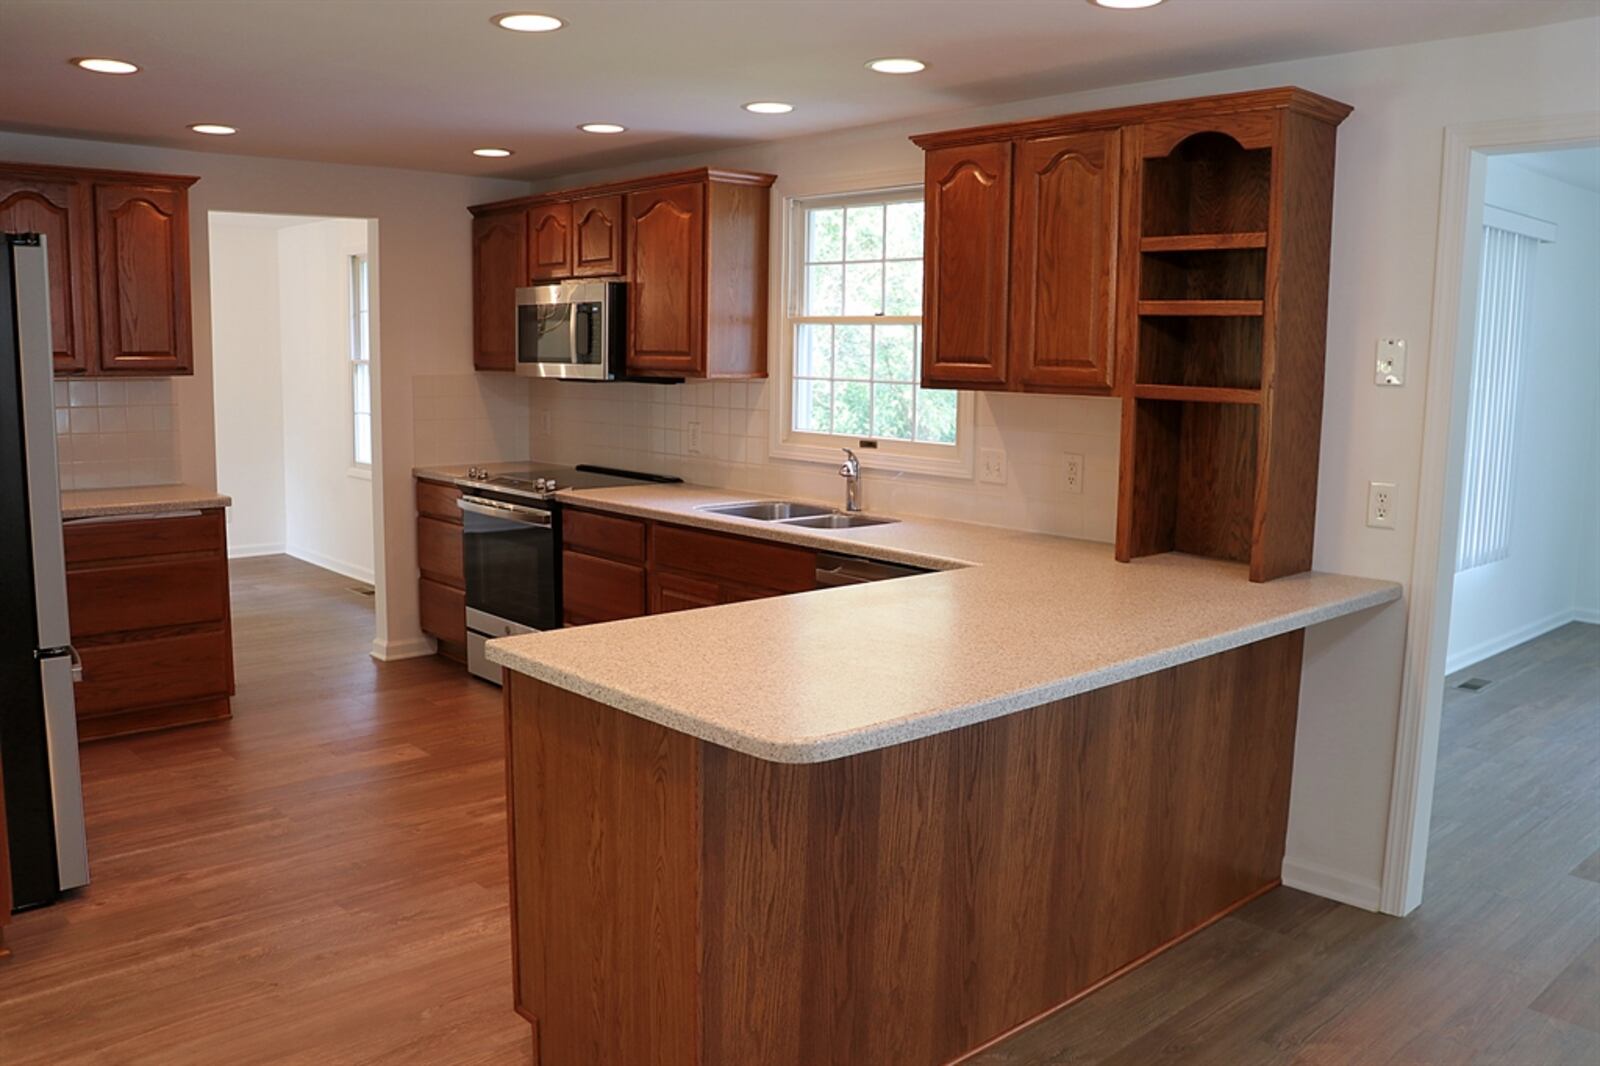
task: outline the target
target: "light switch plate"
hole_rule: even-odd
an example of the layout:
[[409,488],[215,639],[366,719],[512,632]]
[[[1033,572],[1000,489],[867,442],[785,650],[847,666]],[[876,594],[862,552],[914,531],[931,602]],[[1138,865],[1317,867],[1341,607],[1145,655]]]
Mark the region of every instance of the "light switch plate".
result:
[[1406,341],[1401,338],[1380,338],[1377,344],[1374,383],[1380,386],[1401,386],[1405,384],[1406,370]]
[[686,444],[686,452],[691,455],[703,455],[703,445],[700,421],[691,421],[687,423]]
[[1006,462],[1005,451],[998,449],[985,449],[980,454],[979,481],[986,483],[1002,485],[1006,483]]

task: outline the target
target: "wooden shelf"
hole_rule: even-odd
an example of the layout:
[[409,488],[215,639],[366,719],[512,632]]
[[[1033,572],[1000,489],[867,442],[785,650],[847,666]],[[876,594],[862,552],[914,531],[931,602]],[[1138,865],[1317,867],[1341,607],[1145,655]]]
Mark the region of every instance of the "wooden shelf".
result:
[[1151,384],[1134,384],[1134,394],[1135,400],[1145,400],[1258,405],[1262,403],[1260,389]]
[[1262,317],[1264,304],[1262,300],[1140,300],[1138,304],[1138,314],[1148,317]]
[[1267,234],[1263,231],[1156,236],[1146,236],[1141,239],[1140,251],[1150,253],[1219,250],[1265,249]]

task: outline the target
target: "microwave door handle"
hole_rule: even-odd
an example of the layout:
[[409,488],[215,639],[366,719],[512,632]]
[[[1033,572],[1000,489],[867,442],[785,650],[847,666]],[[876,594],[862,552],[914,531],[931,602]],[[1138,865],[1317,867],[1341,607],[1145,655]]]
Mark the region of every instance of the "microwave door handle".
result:
[[581,313],[580,306],[577,301],[567,303],[569,340],[567,349],[569,356],[569,361],[574,365],[578,365],[580,361],[578,357],[577,338],[577,324],[578,318]]

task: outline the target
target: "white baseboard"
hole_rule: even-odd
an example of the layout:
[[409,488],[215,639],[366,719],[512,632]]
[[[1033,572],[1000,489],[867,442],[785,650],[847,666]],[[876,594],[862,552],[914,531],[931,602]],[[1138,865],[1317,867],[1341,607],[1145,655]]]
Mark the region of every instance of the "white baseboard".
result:
[[288,546],[284,553],[292,557],[349,578],[369,584],[374,583],[374,575],[371,569],[328,557],[311,550],[293,546]]
[[228,555],[229,559],[255,557],[285,554],[285,545],[281,542],[262,544],[230,544],[228,548]]
[[1576,608],[1573,613],[1573,620],[1589,624],[1600,624],[1600,608]]
[[1600,611],[1591,611],[1587,609],[1567,609],[1459,651],[1452,650],[1447,655],[1445,673],[1452,674],[1478,663],[1492,656],[1543,635],[1573,621],[1600,621]]
[[436,643],[426,635],[402,640],[385,640],[374,639],[371,650],[371,656],[380,661],[393,661],[428,656],[436,653]]
[[1381,892],[1379,883],[1375,880],[1350,876],[1313,862],[1285,858],[1282,867],[1282,883],[1286,886],[1373,912],[1380,910]]

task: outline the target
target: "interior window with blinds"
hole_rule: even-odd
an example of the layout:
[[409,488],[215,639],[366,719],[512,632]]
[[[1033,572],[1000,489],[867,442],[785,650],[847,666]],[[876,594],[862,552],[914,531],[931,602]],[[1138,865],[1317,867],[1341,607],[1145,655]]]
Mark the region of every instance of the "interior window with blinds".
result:
[[1463,474],[1462,505],[1457,571],[1463,571],[1509,557],[1514,479],[1515,422],[1538,238],[1517,230],[1487,223],[1484,228],[1482,267]]

